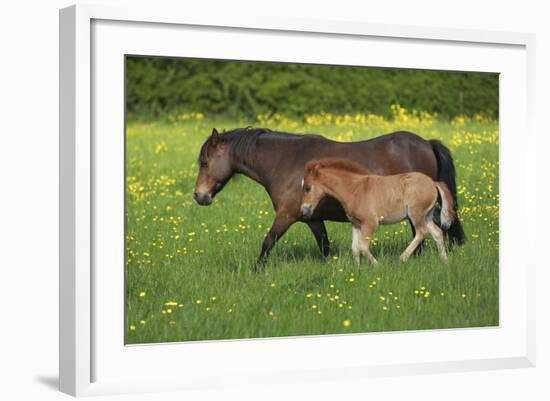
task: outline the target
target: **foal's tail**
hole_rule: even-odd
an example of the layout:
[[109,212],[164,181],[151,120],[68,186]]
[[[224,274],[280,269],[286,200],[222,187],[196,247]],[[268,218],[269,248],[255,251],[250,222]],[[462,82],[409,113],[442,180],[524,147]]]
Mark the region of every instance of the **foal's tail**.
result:
[[444,182],[451,193],[454,202],[453,209],[455,215],[455,219],[449,228],[444,230],[454,244],[460,245],[466,242],[466,236],[464,232],[460,221],[457,215],[458,205],[456,183],[456,173],[453,159],[450,151],[441,141],[435,140],[430,140],[430,143],[437,161],[438,171],[436,180]]
[[435,184],[440,195],[442,203],[441,207],[440,218],[442,228],[447,229],[449,228],[455,219],[456,215],[454,208],[454,202],[453,197],[450,191],[445,183],[441,181],[436,181]]

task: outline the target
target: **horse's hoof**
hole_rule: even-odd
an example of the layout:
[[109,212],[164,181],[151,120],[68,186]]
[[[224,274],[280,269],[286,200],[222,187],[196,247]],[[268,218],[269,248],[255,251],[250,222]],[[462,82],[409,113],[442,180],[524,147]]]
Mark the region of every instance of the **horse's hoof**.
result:
[[258,261],[253,265],[251,270],[252,270],[253,273],[258,273],[262,271],[263,271],[264,268],[266,263],[264,262],[266,261]]

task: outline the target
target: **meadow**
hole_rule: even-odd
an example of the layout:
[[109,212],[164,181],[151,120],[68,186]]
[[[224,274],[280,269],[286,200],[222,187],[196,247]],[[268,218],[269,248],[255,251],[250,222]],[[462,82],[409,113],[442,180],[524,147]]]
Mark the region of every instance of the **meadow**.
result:
[[[154,122],[128,121],[126,136],[126,344],[390,331],[495,326],[499,325],[499,238],[498,121],[481,114],[447,120],[430,113],[410,111],[396,105],[391,107],[390,116],[355,114],[338,115],[323,113],[293,119],[278,114],[257,116],[255,120],[224,120],[197,113],[185,113]],[[258,274],[251,271],[274,215],[269,197],[260,185],[243,176],[235,176],[209,207],[201,207],[193,201],[193,187],[198,170],[197,158],[200,147],[215,126],[219,131],[248,125],[298,133],[317,133],[338,141],[363,140],[396,130],[409,130],[429,139],[440,139],[452,150],[457,170],[459,213],[469,242],[453,249],[446,264],[439,259],[433,241],[428,239],[423,253],[404,264],[399,262],[399,255],[412,238],[408,223],[379,227],[372,239],[372,251],[380,263],[374,267],[365,260],[361,266],[356,266],[351,253],[351,226],[347,223],[326,222],[332,249],[331,260],[324,261],[307,226],[300,223],[293,225],[275,247],[264,270]]]

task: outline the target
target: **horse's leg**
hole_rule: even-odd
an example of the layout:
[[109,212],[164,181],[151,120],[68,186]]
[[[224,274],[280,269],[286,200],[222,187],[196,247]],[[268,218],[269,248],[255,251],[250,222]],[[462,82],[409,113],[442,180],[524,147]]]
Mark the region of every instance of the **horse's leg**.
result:
[[[449,240],[449,249],[453,249],[453,247],[459,245],[463,245],[466,241],[466,237],[461,223],[457,215],[448,229],[441,228],[440,219],[440,208],[437,204],[434,212],[434,216],[433,221],[438,227],[442,229],[445,238],[446,236]],[[455,213],[456,211],[456,202],[455,204]]]
[[400,257],[400,260],[404,262],[408,259],[418,246],[422,243],[428,232],[428,229],[424,220],[424,217],[418,218],[411,217],[411,219],[416,231],[416,235],[415,236],[409,245],[405,250]]
[[449,228],[446,232],[450,240],[450,244],[451,248],[456,245],[462,245],[466,242],[466,238],[461,222],[457,216]]
[[368,257],[371,263],[376,264],[379,262],[375,258],[370,251],[370,241],[375,230],[378,224],[374,223],[366,223],[362,225],[361,230],[359,234],[359,243],[361,254]]
[[288,229],[296,220],[292,219],[285,213],[281,213],[276,215],[275,219],[270,229],[263,242],[261,252],[259,257],[254,267],[255,272],[266,263],[268,256],[273,247],[276,243],[284,234]]
[[431,235],[434,239],[437,245],[438,250],[440,255],[443,260],[447,260],[447,255],[445,250],[444,239],[443,231],[432,221],[431,220],[427,222],[427,227]]
[[330,246],[326,229],[325,225],[323,221],[307,221],[307,224],[315,237],[316,241],[321,252],[324,258],[328,258],[330,254]]

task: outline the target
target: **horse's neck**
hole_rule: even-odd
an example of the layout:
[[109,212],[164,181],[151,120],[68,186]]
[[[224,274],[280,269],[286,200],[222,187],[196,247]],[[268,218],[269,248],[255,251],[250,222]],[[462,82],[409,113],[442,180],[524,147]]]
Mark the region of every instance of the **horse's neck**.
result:
[[[274,172],[279,171],[280,167],[280,158],[271,156],[262,155],[262,152],[250,152],[247,157],[239,160],[232,160],[233,168],[235,173],[242,174],[254,180],[266,188],[269,192],[276,174]],[[263,140],[263,138],[259,138],[258,141]],[[278,146],[280,149],[281,145],[279,142]],[[291,146],[290,142],[288,145]]]
[[[233,163],[233,168],[236,173],[244,175],[248,177],[257,182],[265,187],[267,187],[269,183],[265,176],[265,172],[266,166],[256,160],[241,160]],[[255,159],[256,157],[255,155],[251,156]]]

